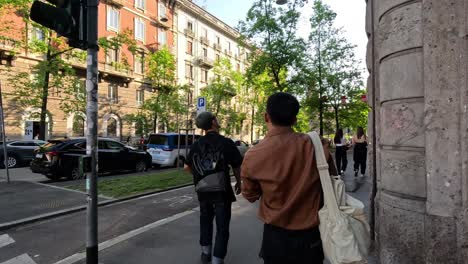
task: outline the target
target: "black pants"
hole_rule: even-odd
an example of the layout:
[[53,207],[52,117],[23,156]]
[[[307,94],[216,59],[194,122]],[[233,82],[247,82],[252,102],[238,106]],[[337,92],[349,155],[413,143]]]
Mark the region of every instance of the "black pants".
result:
[[217,226],[215,244],[214,248],[213,255],[218,258],[224,259],[227,253],[227,249],[229,237],[229,228],[231,216],[231,202],[216,202],[204,201],[200,203],[200,246],[211,246],[213,238],[213,219],[216,218],[216,228]]
[[346,171],[347,166],[348,162],[347,157],[347,147],[345,146],[337,146],[336,149],[335,157],[336,159],[336,166],[339,174],[342,171]]
[[270,225],[266,224],[265,223],[264,228],[262,247],[260,255],[263,259],[265,264],[323,264],[324,257],[321,239],[318,227],[306,230],[288,230]]
[[367,154],[367,143],[357,143],[354,148],[353,154],[354,164],[354,170],[355,172],[359,171],[359,167],[362,175],[363,174],[364,175],[366,170]]

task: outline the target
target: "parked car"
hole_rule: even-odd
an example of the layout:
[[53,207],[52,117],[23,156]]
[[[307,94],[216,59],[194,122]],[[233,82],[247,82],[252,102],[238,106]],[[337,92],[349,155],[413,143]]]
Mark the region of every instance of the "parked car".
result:
[[[41,146],[47,143],[46,141],[38,140],[24,140],[22,141],[11,141],[6,143],[7,152],[8,158],[7,162],[9,168],[13,168],[28,165],[34,158],[35,153],[33,152]],[[4,144],[0,143],[0,159],[1,167],[4,168]]]
[[233,140],[236,146],[241,154],[242,157],[244,157],[249,148],[249,144],[246,143],[246,142],[239,140]]
[[[31,163],[31,170],[35,173],[41,173],[53,180],[57,180],[63,177],[70,179],[77,179],[81,178],[79,171],[79,157],[86,154],[86,138],[79,138],[77,139],[66,139],[50,140],[49,143],[41,147],[36,153],[35,159]],[[98,156],[99,172],[107,172],[132,170],[136,172],[142,172],[151,167],[151,157],[147,152],[131,147],[110,139],[98,138]]]
[[[194,136],[190,135],[186,139],[186,134],[170,133],[158,133],[154,134],[150,134],[148,138],[146,147],[148,152],[152,157],[152,165],[160,167],[173,166],[177,166],[178,158],[179,156],[179,166],[183,166],[185,160],[187,155],[186,150],[190,148],[194,141]],[[195,135],[195,141],[202,137],[199,135]],[[179,149],[179,137],[180,139],[180,152]]]

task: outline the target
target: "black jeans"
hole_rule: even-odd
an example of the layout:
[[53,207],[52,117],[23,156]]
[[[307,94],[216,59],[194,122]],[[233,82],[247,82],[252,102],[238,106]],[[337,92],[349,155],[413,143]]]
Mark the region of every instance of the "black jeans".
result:
[[266,224],[265,223],[264,228],[262,247],[260,255],[263,259],[265,264],[323,264],[324,256],[320,234],[318,227],[306,230],[288,230],[278,227]]
[[346,171],[347,166],[348,162],[347,157],[347,147],[345,146],[340,146],[336,147],[336,166],[339,174],[341,174],[341,171]]
[[361,170],[361,174],[364,175],[366,170],[367,154],[367,143],[357,143],[355,147],[354,148],[353,154],[354,164],[354,170],[355,172],[359,171],[359,167]]
[[215,244],[214,248],[213,255],[218,258],[224,259],[227,253],[227,249],[229,237],[229,228],[231,216],[231,201],[222,202],[200,201],[200,246],[211,246],[213,238],[213,219],[216,218],[216,228],[217,226]]

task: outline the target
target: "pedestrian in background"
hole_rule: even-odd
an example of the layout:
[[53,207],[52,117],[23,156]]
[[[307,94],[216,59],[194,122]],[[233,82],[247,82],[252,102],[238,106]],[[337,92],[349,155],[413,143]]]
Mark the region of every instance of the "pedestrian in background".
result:
[[346,170],[348,162],[347,157],[347,151],[349,147],[348,143],[344,137],[343,129],[339,128],[336,132],[335,136],[334,137],[334,142],[336,149],[335,155],[336,161],[336,167],[340,176],[344,175],[344,173]]
[[[186,161],[186,165],[185,169],[189,171],[193,174],[195,187],[197,193],[200,206],[200,242],[202,252],[201,257],[202,264],[208,263],[219,264],[224,263],[224,259],[227,253],[231,215],[231,205],[236,199],[231,184],[229,167],[232,167],[237,182],[235,186],[235,190],[236,194],[240,194],[241,190],[240,169],[242,158],[240,153],[233,141],[219,134],[220,127],[216,118],[211,112],[201,112],[196,119],[196,126],[205,131],[205,136],[202,137],[191,146],[189,154]],[[213,219],[216,219],[216,234],[214,250],[212,255],[213,227]]]
[[[298,100],[290,94],[281,92],[271,95],[267,101],[267,112],[264,117],[268,130],[266,137],[258,144],[252,147],[245,155],[241,173],[242,183],[242,194],[250,202],[260,201],[258,214],[264,225],[263,237],[260,255],[266,264],[322,264],[324,258],[319,229],[318,211],[322,206],[322,187],[315,157],[313,144],[309,136],[305,134],[295,133],[292,127],[296,122],[300,106]],[[326,145],[325,150],[331,175],[336,175],[335,165]]]
[[362,179],[365,175],[367,158],[367,154],[368,138],[365,134],[364,130],[362,127],[358,127],[356,135],[354,135],[352,139],[353,151],[354,167],[354,171],[355,177],[357,177],[360,169],[361,173],[361,177]]

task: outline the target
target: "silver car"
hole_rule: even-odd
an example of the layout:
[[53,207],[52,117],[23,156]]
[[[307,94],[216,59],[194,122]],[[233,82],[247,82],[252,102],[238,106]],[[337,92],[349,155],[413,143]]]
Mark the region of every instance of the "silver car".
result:
[[[35,155],[34,151],[43,145],[47,143],[46,141],[38,140],[27,140],[23,141],[15,141],[7,142],[6,147],[7,145],[7,149],[8,161],[7,159],[8,167],[11,168],[18,167],[23,165],[27,165],[34,159]],[[0,166],[4,168],[4,145],[0,142]]]

